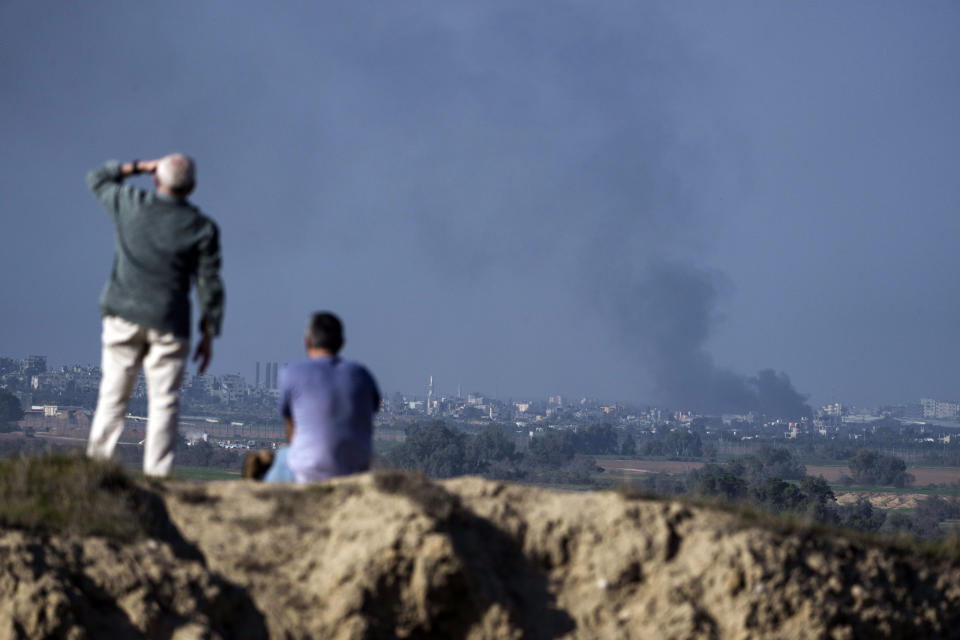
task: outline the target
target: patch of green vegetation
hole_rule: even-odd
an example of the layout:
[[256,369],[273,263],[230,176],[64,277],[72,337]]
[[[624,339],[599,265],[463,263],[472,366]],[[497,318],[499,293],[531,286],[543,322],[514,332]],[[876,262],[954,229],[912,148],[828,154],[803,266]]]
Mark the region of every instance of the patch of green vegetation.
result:
[[142,537],[157,528],[165,526],[165,509],[159,497],[136,485],[121,465],[114,462],[93,461],[76,454],[52,454],[40,456],[24,456],[0,461],[0,526],[48,534],[100,535],[126,540]]
[[596,482],[611,481],[617,481],[628,482],[632,479],[637,478],[636,474],[621,472],[617,472],[613,470],[609,470],[602,473],[593,474],[592,477]]
[[211,467],[185,467],[175,466],[172,475],[173,479],[192,482],[206,482],[228,480],[237,480],[241,479],[241,474],[239,470],[234,471]]
[[808,458],[800,457],[799,461],[806,466],[823,467],[834,467],[848,469],[848,464],[846,460],[839,460],[819,458],[813,458],[815,457]]
[[[710,458],[706,456],[683,456],[661,455],[637,454],[639,455],[627,456],[620,455],[610,456],[594,456],[598,458],[629,459],[640,461],[663,462],[699,462],[706,463],[710,461]],[[730,456],[731,460],[743,456]],[[720,458],[719,454],[717,457]]]
[[715,462],[724,462],[737,459],[743,457],[744,453],[732,453],[718,452],[715,457]]
[[[171,475],[172,479],[188,482],[208,482],[226,480],[238,480],[242,478],[241,472],[232,470],[215,467],[185,466],[175,465]],[[131,477],[136,480],[142,480],[146,479],[142,471],[142,465],[138,462],[120,462],[122,466]]]
[[402,440],[392,439],[380,438],[375,435],[373,439],[373,446],[375,455],[383,455],[402,444]]

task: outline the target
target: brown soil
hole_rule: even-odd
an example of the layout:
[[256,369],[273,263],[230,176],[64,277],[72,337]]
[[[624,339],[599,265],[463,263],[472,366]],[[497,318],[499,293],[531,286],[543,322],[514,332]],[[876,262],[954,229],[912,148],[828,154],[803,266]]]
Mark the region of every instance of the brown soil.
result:
[[[598,465],[607,471],[622,474],[639,474],[654,473],[683,474],[703,466],[704,463],[689,461],[659,461],[628,459],[605,459],[596,461]],[[908,466],[907,471],[915,477],[914,484],[920,486],[931,484],[945,484],[960,483],[960,467],[938,467]],[[807,474],[814,477],[821,476],[831,482],[837,482],[845,475],[849,476],[850,472],[847,466],[827,466],[807,465]]]
[[0,638],[141,638],[146,636],[161,638],[224,638],[265,637],[266,632],[261,615],[247,593],[206,568],[200,557],[178,557],[173,545],[155,540],[142,540],[133,544],[119,544],[104,538],[38,538],[21,532],[0,530]]
[[865,498],[870,502],[873,507],[884,509],[915,509],[919,501],[923,500],[926,496],[922,494],[903,494],[876,492],[849,492],[845,493],[838,493],[836,496],[838,505],[850,505],[854,504],[861,498]]
[[628,459],[606,459],[597,461],[598,465],[606,471],[629,474],[663,473],[672,474],[684,474],[704,466],[704,463],[687,461],[655,461]]
[[[948,485],[960,481],[960,468],[954,467],[935,467],[907,466],[907,472],[914,476],[914,485],[923,486],[930,484],[944,484]],[[850,470],[845,466],[807,466],[807,474],[813,476],[822,476],[829,481],[839,481],[843,475],[850,476]]]
[[0,637],[100,637],[107,628],[111,636],[331,638],[911,638],[956,637],[960,631],[960,567],[918,555],[801,527],[781,531],[710,508],[630,498],[614,493],[567,493],[467,478],[435,483],[416,475],[381,472],[306,487],[272,486],[239,481],[195,485],[173,482],[148,488],[160,494],[182,539],[179,546],[155,539],[120,545],[103,539],[39,538],[0,529]]
[[808,475],[815,477],[821,477],[830,482],[837,482],[841,480],[843,476],[849,476],[851,472],[847,466],[811,466],[806,467]]

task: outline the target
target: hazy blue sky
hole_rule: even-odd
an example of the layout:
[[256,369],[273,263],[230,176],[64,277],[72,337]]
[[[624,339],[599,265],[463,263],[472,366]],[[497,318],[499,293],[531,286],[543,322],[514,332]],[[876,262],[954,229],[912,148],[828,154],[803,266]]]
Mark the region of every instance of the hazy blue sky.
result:
[[199,186],[193,200],[221,224],[228,303],[223,338],[216,343],[212,372],[253,374],[255,360],[296,360],[305,317],[316,308],[338,311],[347,325],[347,355],[367,362],[387,391],[419,393],[431,373],[442,392],[475,391],[514,397],[560,393],[639,402],[657,400],[669,380],[697,380],[671,366],[749,376],[766,367],[785,372],[814,402],[897,403],[922,397],[960,398],[958,203],[960,199],[960,4],[953,2],[736,2],[366,3],[127,2],[43,3],[12,0],[0,3],[0,310],[0,355],[47,354],[53,363],[96,363],[100,355],[98,297],[112,261],[112,228],[82,180],[86,171],[107,159],[146,159],[181,149],[197,158]]

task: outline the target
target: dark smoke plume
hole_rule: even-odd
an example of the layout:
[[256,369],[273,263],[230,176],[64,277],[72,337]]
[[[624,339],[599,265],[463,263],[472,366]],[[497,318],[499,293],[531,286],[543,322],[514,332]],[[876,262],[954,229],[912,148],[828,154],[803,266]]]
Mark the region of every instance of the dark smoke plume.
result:
[[714,312],[720,275],[673,262],[659,262],[650,266],[640,281],[625,284],[617,291],[609,291],[617,297],[612,302],[629,345],[640,354],[643,363],[653,374],[659,401],[677,408],[687,408],[709,413],[744,413],[752,411],[774,417],[798,418],[812,415],[805,396],[795,390],[786,374],[765,368],[755,376],[745,376],[717,366],[705,346],[715,320]]

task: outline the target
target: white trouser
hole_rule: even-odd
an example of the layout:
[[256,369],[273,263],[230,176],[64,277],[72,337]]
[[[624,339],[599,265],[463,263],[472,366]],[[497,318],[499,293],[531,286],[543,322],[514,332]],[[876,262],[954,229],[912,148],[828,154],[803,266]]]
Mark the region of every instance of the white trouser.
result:
[[126,408],[142,364],[147,385],[148,397],[148,420],[144,452],[144,473],[153,476],[167,476],[170,472],[173,461],[178,422],[179,392],[189,351],[189,341],[175,336],[171,333],[164,333],[135,324],[115,316],[107,316],[103,318],[101,380],[97,407],[91,427],[86,455],[95,458],[110,458],[122,432]]

